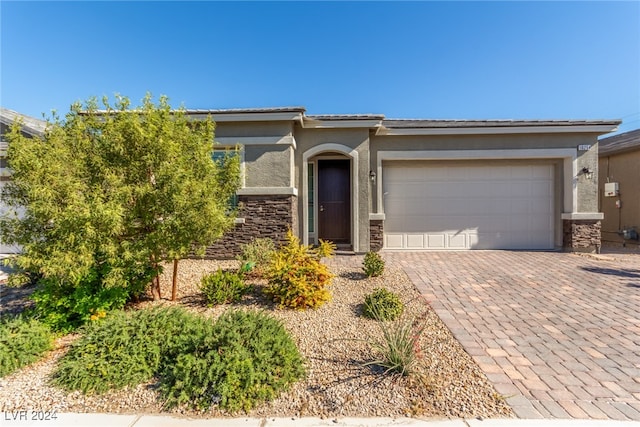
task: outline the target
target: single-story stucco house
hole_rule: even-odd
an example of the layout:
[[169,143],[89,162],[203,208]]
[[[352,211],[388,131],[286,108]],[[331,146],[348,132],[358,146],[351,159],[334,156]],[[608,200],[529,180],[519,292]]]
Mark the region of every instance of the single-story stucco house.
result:
[[238,245],[257,237],[280,238],[289,227],[306,243],[315,243],[320,239],[331,240],[343,248],[359,252],[374,250],[442,250],[505,249],[599,251],[602,214],[598,210],[598,136],[614,131],[620,120],[435,120],[389,119],[379,114],[337,115],[307,115],[302,107],[216,110],[189,110],[194,119],[211,114],[216,122],[216,139],[222,147],[242,146],[242,188],[238,191],[239,217],[235,229],[208,250],[210,256],[229,256],[238,251]]
[[627,132],[599,140],[599,180],[600,210],[605,215],[602,224],[602,243],[615,246],[623,245],[631,248],[640,249],[640,129]]
[[388,119],[380,114],[328,115],[307,115],[303,107],[211,110],[187,110],[193,120],[211,115],[216,123],[215,138],[220,148],[241,146],[242,184],[237,194],[238,218],[234,228],[208,250],[208,256],[233,258],[242,244],[259,237],[269,237],[281,242],[289,228],[305,243],[315,243],[320,239],[333,241],[341,248],[359,253],[375,250],[450,250],[497,249],[597,251],[600,246],[602,213],[598,211],[598,136],[617,130],[620,120],[436,120]]

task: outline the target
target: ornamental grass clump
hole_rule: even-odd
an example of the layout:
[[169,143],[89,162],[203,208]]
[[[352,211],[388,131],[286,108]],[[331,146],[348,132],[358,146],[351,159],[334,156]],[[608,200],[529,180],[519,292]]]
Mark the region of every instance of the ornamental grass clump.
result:
[[20,316],[15,317],[8,317],[0,319],[0,377],[7,375],[22,367],[34,362],[38,360],[44,353],[52,348],[53,336],[48,327],[37,320]]
[[246,244],[241,245],[241,252],[237,259],[241,262],[243,266],[250,266],[251,273],[261,277],[268,267],[276,251],[276,246],[272,239],[268,238],[258,238]]
[[[385,373],[394,372],[406,376],[411,375],[417,371],[418,364],[420,357],[420,348],[419,339],[426,326],[421,326],[419,318],[410,319],[402,318],[392,322],[376,321],[380,328],[382,337],[371,341],[370,344],[374,351],[378,354],[379,358],[365,364],[365,366],[378,366],[386,368]],[[377,308],[373,307],[374,316],[380,317],[380,313],[376,312]]]
[[333,277],[326,265],[321,263],[321,258],[333,256],[335,244],[321,240],[319,246],[315,248],[301,244],[298,238],[289,231],[287,237],[288,243],[276,252],[266,274],[268,283],[264,291],[270,297],[282,308],[304,309],[309,308],[318,308],[331,298],[330,292],[326,289]]

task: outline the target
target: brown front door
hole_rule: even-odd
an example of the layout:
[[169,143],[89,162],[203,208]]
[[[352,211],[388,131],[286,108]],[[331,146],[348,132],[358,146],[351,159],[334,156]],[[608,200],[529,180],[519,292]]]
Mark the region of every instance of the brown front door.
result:
[[350,160],[318,160],[318,235],[320,239],[331,241],[338,244],[351,243],[351,220],[350,167]]

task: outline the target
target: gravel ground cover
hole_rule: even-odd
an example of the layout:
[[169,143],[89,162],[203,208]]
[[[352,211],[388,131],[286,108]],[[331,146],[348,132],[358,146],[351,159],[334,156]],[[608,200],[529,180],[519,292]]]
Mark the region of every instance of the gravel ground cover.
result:
[[[307,378],[295,384],[277,399],[251,411],[248,415],[258,417],[342,416],[484,417],[509,417],[513,414],[477,366],[419,294],[402,270],[388,268],[382,277],[367,279],[359,269],[336,267],[331,287],[332,301],[316,310],[298,311],[278,309],[259,292],[264,282],[254,279],[254,290],[234,307],[262,309],[281,319],[294,338],[307,362]],[[178,408],[167,411],[163,408],[154,382],[101,395],[84,396],[78,392],[68,393],[48,385],[48,376],[76,336],[70,335],[57,340],[57,347],[42,360],[0,380],[0,411],[30,409],[53,410],[60,412],[139,413],[168,413],[208,417],[245,415],[221,413],[215,407],[205,413],[185,408]],[[360,315],[365,295],[382,286],[399,294],[406,305],[404,318],[416,320],[424,328],[420,341],[420,374],[408,377],[384,373],[383,369],[363,364],[376,358],[369,344],[373,340],[380,339],[381,333],[377,323]],[[139,306],[159,304],[181,304],[206,316],[216,317],[231,306],[206,307],[198,288],[201,276],[220,268],[236,268],[235,261],[184,260],[180,262],[178,301],[142,301]],[[171,267],[167,266],[161,280],[163,298],[170,298]]]

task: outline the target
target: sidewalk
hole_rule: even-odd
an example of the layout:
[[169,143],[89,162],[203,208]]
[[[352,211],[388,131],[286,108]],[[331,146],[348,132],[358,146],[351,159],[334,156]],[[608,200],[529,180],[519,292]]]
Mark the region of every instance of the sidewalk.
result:
[[165,416],[145,415],[80,414],[70,413],[64,413],[56,414],[56,420],[38,420],[39,413],[28,411],[5,412],[0,415],[3,426],[29,427],[40,426],[59,426],[124,427],[208,427],[212,426],[237,427],[323,427],[327,426],[348,427],[468,427],[640,427],[640,422],[632,421],[598,420],[554,419],[537,419],[533,420],[521,419],[495,419],[479,420],[475,419],[437,420],[425,420],[410,418],[330,418],[326,419],[314,418],[236,418],[194,419]]

